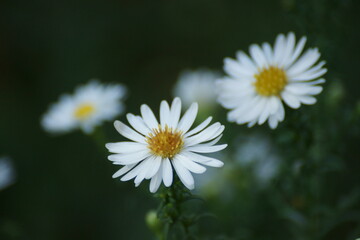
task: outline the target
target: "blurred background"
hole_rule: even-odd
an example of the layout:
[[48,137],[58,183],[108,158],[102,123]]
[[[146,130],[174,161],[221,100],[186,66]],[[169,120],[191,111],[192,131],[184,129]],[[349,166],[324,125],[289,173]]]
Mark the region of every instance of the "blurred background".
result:
[[[299,111],[286,110],[287,117],[275,132],[266,127],[248,128],[225,122],[225,110],[216,108],[215,120],[226,123],[225,140],[230,146],[223,156],[226,167],[204,176],[197,191],[206,201],[201,208],[218,216],[200,221],[199,239],[307,239],[348,240],[360,237],[360,179],[359,126],[360,104],[359,100],[360,32],[360,2],[355,0],[257,0],[253,1],[231,0],[176,0],[172,1],[118,0],[101,1],[3,0],[0,5],[0,156],[8,157],[6,168],[11,165],[11,181],[0,190],[0,239],[32,239],[37,240],[84,239],[155,239],[146,225],[144,215],[151,209],[156,209],[158,202],[148,191],[148,182],[144,182],[139,188],[134,188],[132,181],[124,183],[110,177],[119,168],[108,161],[106,150],[97,144],[92,137],[78,131],[55,137],[42,130],[40,120],[50,104],[56,101],[62,93],[72,93],[75,87],[95,77],[106,83],[124,83],[130,91],[125,102],[127,112],[139,113],[139,105],[146,102],[156,112],[162,99],[172,100],[174,86],[182,70],[205,68],[222,71],[224,57],[234,57],[237,50],[247,51],[249,44],[267,42],[273,43],[278,33],[295,32],[298,39],[305,34],[308,38],[307,47],[318,47],[328,67],[324,91],[315,106],[302,107]],[[123,140],[114,130],[111,121],[101,127],[109,141]],[[266,155],[253,155],[261,151]],[[5,165],[0,165],[4,173]]]

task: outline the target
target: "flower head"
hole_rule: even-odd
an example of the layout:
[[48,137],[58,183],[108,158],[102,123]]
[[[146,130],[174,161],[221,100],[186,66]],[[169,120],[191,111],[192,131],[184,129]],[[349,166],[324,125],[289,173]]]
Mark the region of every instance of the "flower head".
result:
[[162,101],[160,107],[160,124],[157,120],[151,109],[145,104],[141,106],[141,116],[137,116],[132,114],[127,114],[128,121],[134,130],[118,120],[114,124],[117,131],[122,135],[132,141],[119,142],[105,144],[109,151],[113,154],[107,158],[115,164],[124,166],[112,176],[114,178],[122,176],[121,181],[127,181],[134,178],[135,185],[137,186],[145,179],[151,179],[150,184],[150,192],[156,192],[162,181],[167,188],[173,183],[173,167],[184,185],[189,189],[194,189],[194,180],[191,172],[199,174],[205,172],[206,168],[203,165],[215,167],[221,167],[223,164],[220,160],[201,155],[198,153],[208,153],[220,151],[226,147],[226,144],[218,145],[214,145],[220,140],[224,127],[218,122],[208,126],[212,118],[210,117],[193,129],[189,131],[196,117],[198,109],[198,104],[194,102],[180,119],[181,105],[181,99],[175,98],[170,107],[166,101]]
[[95,127],[101,124],[102,121],[115,119],[114,117],[123,112],[124,107],[122,101],[126,92],[126,88],[119,84],[104,85],[95,80],[94,80],[85,85],[78,87],[73,95],[63,95],[58,102],[52,105],[47,113],[43,117],[41,124],[45,130],[52,133],[61,133],[70,131],[78,128],[82,129],[85,133],[91,133]]
[[322,91],[322,87],[317,85],[326,81],[323,79],[317,79],[328,71],[323,67],[326,62],[322,61],[315,65],[319,58],[320,54],[317,48],[309,49],[301,56],[306,40],[303,36],[297,44],[295,42],[295,36],[292,32],[286,36],[281,34],[276,38],[274,49],[267,43],[263,43],[261,47],[255,44],[250,46],[250,59],[244,52],[240,51],[237,54],[237,60],[226,58],[224,62],[224,70],[229,76],[225,77],[217,82],[218,89],[218,101],[224,107],[231,110],[228,114],[228,120],[240,124],[248,123],[249,128],[256,124],[263,124],[267,119],[271,128],[276,128],[279,122],[284,120],[285,114],[283,103],[294,109],[299,108],[301,104],[314,104],[317,99],[313,96],[318,94]]
[[194,102],[198,102],[202,107],[206,107],[208,108],[213,107],[216,103],[216,94],[214,86],[215,84],[215,80],[221,76],[218,72],[205,69],[201,69],[194,71],[185,71],[181,73],[177,82],[174,88],[174,95],[180,97],[184,105],[188,107]]

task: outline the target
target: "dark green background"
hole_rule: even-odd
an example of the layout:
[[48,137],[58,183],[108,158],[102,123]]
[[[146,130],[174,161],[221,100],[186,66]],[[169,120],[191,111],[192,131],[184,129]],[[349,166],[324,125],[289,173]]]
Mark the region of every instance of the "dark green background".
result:
[[[345,88],[345,103],[351,106],[359,99],[359,43],[360,1],[342,0],[320,1],[300,0],[263,0],[251,1],[229,0],[152,0],[66,1],[42,0],[26,1],[0,1],[0,155],[7,155],[13,159],[17,173],[17,180],[14,185],[0,192],[0,239],[32,239],[36,240],[71,239],[151,239],[152,235],[145,225],[144,214],[151,208],[156,208],[157,203],[147,190],[148,183],[143,183],[140,189],[135,189],[132,182],[122,183],[110,177],[118,169],[106,160],[106,151],[95,144],[93,140],[79,131],[58,137],[50,136],[41,129],[39,120],[50,104],[57,100],[60,94],[73,91],[74,87],[96,77],[105,82],[122,82],[129,88],[129,95],[125,103],[128,111],[137,113],[140,104],[147,103],[156,110],[161,99],[171,99],[171,89],[180,71],[187,68],[194,69],[201,67],[221,69],[223,58],[227,56],[233,57],[238,49],[247,50],[251,43],[273,42],[278,33],[295,32],[298,38],[303,35],[309,36],[307,46],[318,46],[333,79],[340,79]],[[115,141],[119,139],[109,122],[104,127],[109,139]],[[358,161],[359,153],[352,153],[350,162]]]

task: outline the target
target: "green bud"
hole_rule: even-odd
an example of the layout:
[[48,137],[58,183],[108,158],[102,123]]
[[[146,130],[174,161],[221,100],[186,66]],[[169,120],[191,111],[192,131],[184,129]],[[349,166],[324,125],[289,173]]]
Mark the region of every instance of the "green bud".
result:
[[156,235],[159,232],[161,232],[161,221],[158,219],[157,214],[155,210],[151,210],[146,214],[145,219],[146,223],[150,230],[154,232]]

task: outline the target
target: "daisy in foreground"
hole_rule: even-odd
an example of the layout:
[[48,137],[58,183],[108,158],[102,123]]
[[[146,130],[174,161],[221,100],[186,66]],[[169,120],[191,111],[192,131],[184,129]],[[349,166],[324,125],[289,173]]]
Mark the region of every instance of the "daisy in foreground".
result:
[[41,124],[46,131],[53,133],[61,133],[68,132],[77,128],[81,129],[86,133],[91,133],[95,127],[99,125],[106,120],[112,120],[119,114],[123,112],[124,106],[122,102],[126,93],[126,88],[119,84],[110,84],[108,85],[102,84],[95,80],[92,80],[86,85],[78,87],[73,95],[63,95],[58,102],[52,105],[47,113],[43,117]]
[[120,121],[115,121],[114,125],[117,131],[122,135],[132,141],[109,143],[106,146],[110,152],[114,153],[107,158],[115,164],[124,166],[112,176],[114,178],[122,176],[121,181],[127,181],[134,178],[135,186],[138,186],[145,179],[151,179],[150,184],[150,191],[153,193],[157,191],[162,181],[167,188],[173,183],[173,167],[182,183],[190,190],[194,188],[194,180],[191,172],[199,174],[204,173],[206,169],[203,165],[214,167],[222,167],[224,163],[217,159],[201,155],[198,153],[210,153],[220,151],[227,147],[227,144],[215,145],[221,138],[224,126],[217,122],[208,126],[213,117],[208,117],[206,120],[196,127],[189,131],[196,117],[198,109],[198,103],[193,103],[180,120],[181,104],[181,100],[175,97],[170,108],[166,101],[162,101],[160,107],[160,123],[158,122],[151,109],[144,103],[141,107],[141,116],[137,116],[132,114],[127,114],[128,121],[135,131]]
[[267,43],[263,43],[261,47],[255,44],[250,46],[250,58],[242,51],[238,51],[236,60],[228,58],[224,59],[224,70],[229,76],[217,81],[218,91],[218,101],[224,107],[231,110],[228,114],[228,120],[240,124],[248,123],[249,128],[257,123],[261,125],[268,119],[269,126],[273,129],[277,127],[278,123],[284,120],[285,113],[282,101],[291,108],[296,109],[302,104],[312,105],[317,101],[314,95],[318,94],[322,91],[322,87],[317,85],[325,82],[325,79],[317,79],[328,71],[323,67],[325,63],[323,60],[316,65],[315,64],[321,56],[317,48],[309,49],[301,56],[306,40],[303,36],[296,45],[294,33],[290,33],[286,36],[281,34],[276,39],[274,49]]

